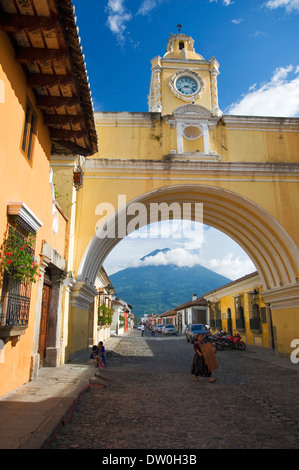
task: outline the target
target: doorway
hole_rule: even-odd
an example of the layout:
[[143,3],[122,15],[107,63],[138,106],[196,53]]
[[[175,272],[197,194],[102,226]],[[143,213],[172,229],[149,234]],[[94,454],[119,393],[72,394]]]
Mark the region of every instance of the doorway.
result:
[[47,337],[48,329],[49,308],[50,304],[51,291],[51,287],[50,283],[45,283],[43,287],[42,299],[41,316],[40,326],[39,345],[38,352],[40,356],[40,367],[42,367],[46,356]]
[[231,310],[229,307],[227,310],[227,333],[230,335],[234,334],[233,333],[232,323]]

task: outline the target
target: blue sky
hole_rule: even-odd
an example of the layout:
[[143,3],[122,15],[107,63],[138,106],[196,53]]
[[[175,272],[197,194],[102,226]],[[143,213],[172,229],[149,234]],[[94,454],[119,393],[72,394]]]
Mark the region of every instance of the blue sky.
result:
[[150,83],[150,60],[157,55],[163,56],[170,33],[177,33],[177,23],[182,24],[182,32],[192,37],[195,41],[195,48],[206,60],[214,56],[220,64],[220,74],[218,78],[219,100],[220,109],[226,114],[246,114],[299,116],[299,0],[119,0],[74,0],[78,24],[90,82],[95,111],[148,111],[147,97]]
[[[214,56],[220,64],[220,73],[218,81],[219,106],[224,114],[266,115],[296,117],[299,113],[299,0],[108,0],[74,0],[78,26],[90,84],[95,111],[148,111],[147,96],[149,92],[151,67],[150,60],[158,55],[163,56],[166,50],[166,43],[171,33],[177,33],[177,23],[182,24],[182,33],[192,36],[195,42],[195,50],[207,60]],[[158,248],[170,248],[171,252],[146,261],[153,264],[182,263],[189,265],[199,263],[234,280],[256,269],[240,247],[227,237],[213,228],[205,227],[203,244],[197,246],[184,238],[144,238],[144,229],[121,241],[109,255],[104,264],[105,269],[111,274],[128,266],[139,266],[141,257]],[[177,224],[174,230],[180,230]]]

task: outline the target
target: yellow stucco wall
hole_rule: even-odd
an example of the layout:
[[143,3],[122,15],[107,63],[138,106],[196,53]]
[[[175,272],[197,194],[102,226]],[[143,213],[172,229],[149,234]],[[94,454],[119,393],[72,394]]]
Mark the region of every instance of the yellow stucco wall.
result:
[[[51,147],[48,130],[44,125],[41,113],[34,105],[35,101],[32,91],[27,89],[25,76],[21,67],[14,60],[15,53],[6,34],[0,31],[0,80],[4,82],[5,102],[0,104],[0,173],[1,177],[0,194],[0,238],[2,242],[7,223],[7,202],[24,202],[43,224],[37,234],[35,255],[38,257],[41,252],[43,239],[63,257],[65,256],[65,241],[66,221],[59,212],[58,217],[59,230],[57,234],[53,234],[52,191],[49,183],[50,177],[50,168],[49,164]],[[0,381],[0,395],[7,393],[28,381],[30,372],[31,359],[33,350],[33,339],[35,327],[37,292],[38,284],[33,284],[31,297],[29,321],[29,325],[26,332],[14,347],[10,340],[4,347],[4,362],[0,364],[0,374],[6,379]],[[32,161],[28,162],[20,150],[25,113],[25,108],[27,96],[30,100],[38,119]]]
[[[299,158],[298,119],[233,116],[220,116],[215,109],[215,81],[213,93],[211,77],[218,74],[218,64],[215,60],[205,61],[193,51],[186,53],[177,50],[177,43],[172,53],[152,60],[152,73],[160,74],[161,88],[152,79],[150,92],[153,105],[157,103],[160,91],[162,112],[137,113],[119,112],[100,112],[95,114],[99,143],[99,152],[85,161],[83,188],[77,193],[73,275],[77,276],[87,255],[89,243],[94,239],[97,226],[101,226],[120,206],[137,198],[144,198],[149,204],[157,195],[156,190],[169,195],[166,189],[174,188],[170,201],[175,201],[175,188],[183,188],[178,197],[192,198],[198,188],[198,202],[203,202],[204,222],[222,231],[239,243],[260,269],[264,267],[263,276],[266,290],[284,284],[294,284],[299,276],[298,252],[299,240],[299,203],[298,192]],[[178,98],[169,88],[169,80],[176,72],[186,68],[197,71],[206,86],[193,105]],[[203,134],[195,141],[182,137],[182,153],[178,152],[180,136],[184,125],[197,125]],[[102,216],[101,205],[106,204],[106,216]],[[282,255],[285,259],[280,260],[280,242]],[[264,331],[265,343],[269,332]],[[57,182],[60,170],[56,168]],[[265,227],[267,232],[264,238]]]
[[273,321],[273,325],[276,329],[277,335],[277,346],[278,350],[282,355],[289,356],[293,349],[291,346],[291,342],[295,339],[299,340],[299,309],[294,307],[294,308],[276,310],[272,312]]

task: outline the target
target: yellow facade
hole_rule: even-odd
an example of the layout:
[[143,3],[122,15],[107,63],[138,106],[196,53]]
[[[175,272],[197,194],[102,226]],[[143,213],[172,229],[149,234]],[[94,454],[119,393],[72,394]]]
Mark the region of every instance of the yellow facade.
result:
[[[299,221],[297,215],[299,208],[298,188],[299,178],[299,120],[262,117],[223,116],[218,106],[217,84],[218,64],[214,57],[208,62],[193,50],[193,42],[190,37],[180,34],[170,37],[165,56],[153,59],[148,113],[96,112],[95,117],[99,143],[99,152],[84,162],[84,185],[77,195],[74,245],[73,276],[89,287],[90,301],[93,297],[92,287],[97,274],[106,257],[121,238],[137,228],[150,222],[149,212],[153,203],[179,203],[183,210],[183,203],[203,203],[203,222],[220,230],[236,241],[246,252],[255,264],[263,291],[263,301],[271,306],[277,334],[277,351],[283,353],[289,351],[290,340],[299,336],[298,322],[293,322],[294,315],[298,315],[299,295]],[[182,98],[176,87],[184,91],[185,79],[200,92]],[[147,214],[135,212],[132,203],[141,203],[147,210]],[[262,343],[267,344],[267,332]],[[192,206],[192,218],[196,214]],[[292,324],[292,328],[281,326]],[[76,295],[81,296],[80,289]]]
[[[6,34],[0,31],[0,79],[4,84],[5,100],[0,106],[0,148],[1,152],[0,169],[1,178],[0,193],[1,206],[0,219],[0,232],[2,241],[6,231],[8,220],[8,206],[16,206],[20,201],[25,204],[42,224],[37,233],[35,255],[41,264],[44,242],[55,250],[58,256],[64,259],[67,221],[63,215],[58,211],[58,231],[54,235],[53,228],[54,216],[52,212],[53,207],[52,188],[50,184],[50,159],[51,143],[48,130],[44,125],[40,110],[35,105],[35,98],[31,90],[27,88],[25,75],[20,65],[15,62],[12,46]],[[28,381],[33,372],[34,353],[37,349],[35,336],[38,320],[37,306],[41,301],[42,278],[38,278],[38,283],[32,285],[28,327],[22,336],[11,336],[9,342],[6,337],[1,337],[3,347],[2,360],[0,366],[1,376],[6,378],[0,382],[0,395],[7,393]],[[37,117],[37,126],[34,137],[33,151],[30,162],[24,155],[21,149],[26,104],[29,98]]]
[[[217,76],[220,66],[214,57],[207,61],[195,51],[192,38],[182,34],[170,35],[164,56],[152,59],[148,113],[100,112],[93,114],[79,42],[75,40],[75,22],[67,1],[61,0],[60,7],[68,22],[67,30],[52,30],[48,37],[27,34],[28,21],[20,22],[30,14],[38,25],[44,2],[35,1],[35,11],[27,4],[18,3],[18,24],[8,15],[9,24],[0,26],[0,201],[0,235],[4,242],[8,225],[15,215],[25,231],[33,230],[36,234],[35,256],[39,265],[39,278],[31,287],[28,325],[7,325],[6,299],[9,294],[1,284],[0,372],[5,379],[0,385],[0,396],[37,377],[41,365],[56,367],[98,340],[97,313],[99,290],[105,290],[107,279],[102,270],[103,261],[121,239],[136,229],[153,221],[152,206],[177,204],[181,212],[175,215],[184,219],[184,204],[191,206],[191,219],[197,220],[196,204],[203,204],[203,222],[220,230],[239,243],[255,264],[258,273],[250,284],[237,284],[237,290],[211,293],[210,302],[219,303],[223,328],[228,326],[227,309],[232,311],[232,327],[237,330],[237,316],[233,316],[237,298],[243,299],[245,325],[243,335],[247,342],[275,348],[278,353],[289,354],[291,340],[299,337],[299,221],[297,215],[299,211],[299,119],[257,117],[223,116],[218,104]],[[62,73],[74,75],[64,49],[56,55],[52,50],[59,47],[55,34],[78,49],[76,72],[80,78],[80,88],[76,89],[77,83],[64,83]],[[257,288],[259,306],[265,314],[261,331],[254,330],[252,295]],[[41,350],[42,320],[45,305],[50,313],[45,344]],[[18,41],[30,40],[20,55],[14,50],[7,31]],[[16,2],[0,0],[1,6],[6,13],[16,8]],[[74,185],[74,176],[79,169],[84,172],[83,187]],[[154,215],[161,219],[170,218],[170,211]],[[81,104],[78,97],[82,92],[86,98]],[[39,46],[41,39],[46,45],[42,52]],[[50,288],[50,301],[45,297]]]
[[206,293],[205,297],[209,305],[209,317],[211,328],[213,332],[224,331],[230,334],[237,332],[242,336],[242,340],[247,344],[279,349],[277,342],[277,325],[273,328],[273,314],[269,306],[265,302],[263,298],[263,290],[259,276],[256,272],[228,284],[211,292]]
[[[89,87],[73,11],[68,0],[61,0],[58,4],[45,0],[38,0],[34,2],[14,2],[10,0],[0,0],[0,8],[4,19],[0,26],[0,253],[0,392],[1,396],[36,378],[42,366],[57,367],[67,359],[69,345],[68,335],[77,325],[68,314],[71,307],[70,290],[75,282],[71,275],[73,256],[73,241],[75,214],[74,166],[80,162],[80,155],[91,155],[97,151],[97,142]],[[64,195],[61,201],[65,212],[58,203],[58,191],[53,180],[53,170],[50,164],[52,154],[62,154],[70,162],[61,179]],[[35,279],[23,271],[38,268]],[[35,244],[31,251],[30,233],[35,234]],[[80,94],[84,94],[84,101],[77,100]],[[70,57],[70,46],[76,57]],[[80,335],[80,320],[77,334]],[[79,76],[80,82],[73,79]],[[53,14],[57,20],[52,22]]]

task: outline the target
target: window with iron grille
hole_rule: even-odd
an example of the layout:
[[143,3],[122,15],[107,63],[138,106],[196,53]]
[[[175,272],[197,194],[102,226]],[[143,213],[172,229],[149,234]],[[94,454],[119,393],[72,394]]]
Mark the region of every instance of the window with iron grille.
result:
[[23,283],[14,278],[6,273],[4,273],[1,300],[2,309],[1,320],[1,326],[21,326],[28,327],[30,301],[31,283]]
[[[27,327],[29,319],[30,298],[31,292],[31,282],[19,276],[16,270],[13,268],[9,271],[4,270],[2,274],[2,287],[0,309],[0,327]],[[11,235],[13,235],[16,244],[22,247],[32,258],[34,254],[34,250],[30,247],[26,245],[26,240],[29,236],[26,232],[21,233],[22,229],[18,230],[9,224],[7,232],[7,238]]]

